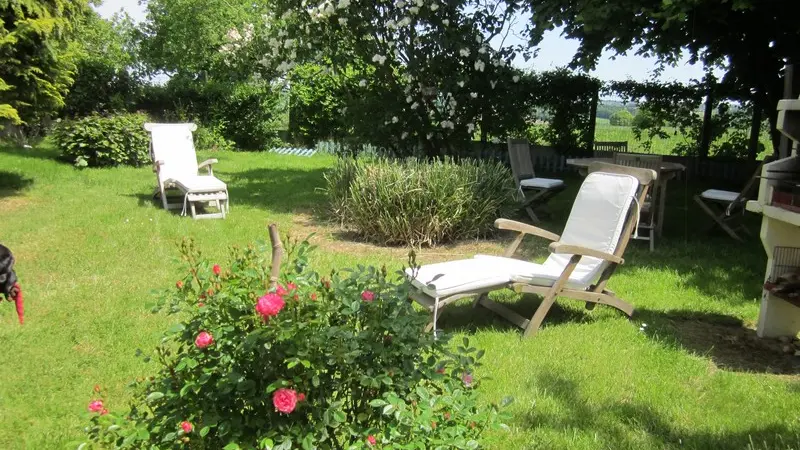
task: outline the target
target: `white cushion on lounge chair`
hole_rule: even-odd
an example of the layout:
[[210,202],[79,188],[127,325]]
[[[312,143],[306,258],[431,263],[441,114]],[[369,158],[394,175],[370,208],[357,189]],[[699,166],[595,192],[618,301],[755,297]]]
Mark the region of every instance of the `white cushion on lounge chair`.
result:
[[511,281],[510,274],[504,267],[497,266],[490,260],[472,259],[458,260],[422,266],[418,270],[416,278],[412,278],[413,273],[411,269],[406,269],[406,273],[413,285],[421,290],[426,294],[434,298],[440,298],[463,292],[467,292],[479,289],[507,284]]
[[700,195],[701,197],[712,200],[728,202],[732,202],[736,200],[740,193],[736,192],[713,189],[709,189],[704,191]]
[[550,189],[561,186],[565,184],[563,180],[555,179],[541,178],[535,177],[537,178],[532,178],[524,179],[520,180],[520,186],[524,188],[546,189]]
[[213,176],[203,175],[192,175],[194,176],[185,175],[178,179],[173,179],[167,180],[168,183],[172,182],[183,191],[188,193],[209,192],[217,192],[226,190],[226,184],[220,180]]
[[191,129],[185,124],[160,124],[153,126],[151,131],[152,135],[151,139],[153,156],[156,161],[163,162],[159,167],[159,174],[163,180],[172,179],[177,180],[198,175],[198,167]]
[[[540,286],[552,286],[562,273],[564,267],[557,267],[553,264],[549,265],[539,264],[512,258],[477,254],[475,258],[491,261],[491,266],[501,268],[509,274],[512,282],[516,282],[530,284]],[[567,284],[569,288],[578,289],[583,289],[589,286],[593,280],[589,278],[591,274],[591,268],[584,265],[579,264],[573,272]]]

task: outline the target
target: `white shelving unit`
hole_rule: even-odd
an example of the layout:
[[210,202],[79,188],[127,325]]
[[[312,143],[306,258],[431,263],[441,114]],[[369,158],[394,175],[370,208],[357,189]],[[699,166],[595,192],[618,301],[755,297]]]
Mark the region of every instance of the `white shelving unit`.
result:
[[[800,176],[800,157],[795,155],[788,158],[781,159],[764,165],[760,182],[758,200],[748,202],[746,206],[748,210],[762,215],[762,222],[760,236],[768,258],[765,276],[765,285],[773,273],[773,268],[776,264],[775,256],[777,247],[800,247],[800,213],[772,205],[774,188],[790,180],[797,181]],[[763,337],[796,336],[800,330],[800,301],[793,299],[785,300],[764,289],[762,295],[757,331],[758,336]],[[797,145],[800,140],[800,100],[781,100],[778,106],[778,117],[777,128]],[[796,266],[800,266],[800,261],[792,261]]]

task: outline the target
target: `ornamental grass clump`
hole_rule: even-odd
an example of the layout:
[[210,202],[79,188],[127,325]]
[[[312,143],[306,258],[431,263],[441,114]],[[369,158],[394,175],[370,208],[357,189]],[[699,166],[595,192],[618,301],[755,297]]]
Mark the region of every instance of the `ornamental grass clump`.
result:
[[514,181],[510,171],[500,162],[468,160],[455,161],[451,159],[425,161],[412,158],[404,160],[377,159],[367,160],[342,159],[326,176],[326,191],[331,212],[340,222],[371,241],[386,245],[410,245],[415,246],[432,245],[461,239],[480,238],[492,232],[494,220],[509,214],[519,207]]
[[162,296],[157,309],[175,314],[180,320],[168,330],[155,352],[158,372],[133,384],[136,392],[130,409],[118,410],[113,399],[89,397],[88,448],[294,449],[427,448],[480,448],[480,439],[485,430],[500,426],[501,406],[476,398],[482,381],[473,374],[483,353],[471,347],[466,339],[455,350],[441,337],[437,340],[422,330],[429,318],[410,307],[406,283],[393,280],[384,270],[367,267],[333,273],[325,279],[307,267],[309,242],[292,243],[279,273],[271,270],[265,242],[232,251],[231,260],[217,266],[203,259],[191,240],[184,240],[181,247],[186,274]]

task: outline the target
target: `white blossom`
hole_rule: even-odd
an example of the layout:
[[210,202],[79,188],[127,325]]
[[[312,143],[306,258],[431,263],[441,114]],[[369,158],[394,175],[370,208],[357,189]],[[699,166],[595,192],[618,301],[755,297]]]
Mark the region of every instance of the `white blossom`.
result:
[[416,0],[416,6],[421,8],[422,7],[424,6],[424,0]]
[[478,94],[475,92],[471,92],[470,95],[472,99],[473,97],[473,99],[478,97]]
[[387,57],[379,54],[377,54],[373,56],[372,61],[372,62],[376,62],[381,65],[383,65]]
[[446,128],[454,129],[454,124],[452,121],[446,120],[444,121],[442,121],[441,124],[440,124],[443,129],[448,129]]
[[459,54],[463,57],[468,57],[470,54],[470,49],[468,48],[461,48]]
[[412,95],[411,97],[410,95],[406,97],[406,102],[408,103],[412,103],[413,101]]
[[339,0],[337,7],[338,9],[342,9],[347,8],[350,4],[350,0]]
[[410,8],[409,7],[409,12],[414,15],[418,14],[420,9],[419,8],[419,7],[414,6]]
[[463,88],[465,84],[465,82],[464,81],[460,81],[456,83],[458,84],[458,86]]
[[516,83],[519,81],[520,77],[518,75],[514,75],[512,78],[513,82]]
[[404,17],[397,23],[398,27],[402,27],[407,26],[412,23],[410,22],[412,21],[410,17]]
[[497,83],[497,81],[495,80],[491,80],[493,81],[490,81],[491,88],[494,89]]
[[326,2],[325,5],[324,10],[324,14],[329,16],[335,13],[335,10],[333,4],[329,2]]
[[406,2],[402,0],[399,1],[395,3],[396,7],[401,8],[405,7],[406,6]]
[[391,120],[392,123],[398,123],[399,121],[399,120],[397,116],[393,116]]
[[396,22],[394,20],[390,20],[386,23],[386,27],[390,29],[396,28],[397,26]]
[[359,87],[366,87],[367,85],[367,80],[363,79],[362,78],[359,82]]
[[409,133],[404,131],[401,135],[401,139],[404,140],[407,138]]
[[479,44],[483,42],[483,36],[481,35],[477,35],[476,38],[476,42]]
[[473,133],[474,129],[475,129],[475,125],[472,123],[468,123],[467,125],[467,129],[469,133]]
[[487,48],[484,46],[483,46],[478,49],[478,53],[483,54],[485,54],[487,52]]
[[281,15],[281,19],[284,20],[288,19],[293,16],[293,12],[292,10],[288,10]]
[[229,30],[226,36],[229,40],[236,42],[242,39],[241,35],[237,29],[233,28],[234,29]]
[[426,137],[429,141],[433,136],[433,133],[427,133],[426,136]]
[[286,41],[284,43],[284,48],[288,49],[293,47],[295,44],[295,40],[293,39],[286,39]]
[[436,3],[434,3],[430,5],[430,10],[435,12],[436,11],[439,9],[439,5]]
[[447,19],[443,19],[445,20],[442,20],[443,25],[446,27],[448,27],[450,23],[451,22]]
[[490,140],[491,143],[498,144],[501,142],[499,138],[495,137],[492,137]]
[[277,71],[282,72],[287,72],[293,68],[294,67],[294,63],[290,63],[286,61],[282,61],[280,65],[276,68]]
[[485,68],[485,64],[483,61],[479,60],[477,61],[476,61],[474,65],[475,69],[479,71],[479,72],[483,72]]
[[415,102],[410,105],[410,109],[414,110],[418,108],[419,104],[416,102]]

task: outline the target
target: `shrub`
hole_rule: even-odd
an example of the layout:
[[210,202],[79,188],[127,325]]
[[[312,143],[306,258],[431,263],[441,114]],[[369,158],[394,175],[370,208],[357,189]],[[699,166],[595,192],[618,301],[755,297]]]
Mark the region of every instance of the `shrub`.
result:
[[141,82],[125,68],[119,68],[100,60],[85,60],[79,62],[74,82],[65,98],[65,103],[62,113],[69,117],[78,117],[90,115],[94,113],[126,112],[135,110],[141,90]]
[[196,149],[213,151],[228,150],[234,150],[235,144],[224,137],[218,126],[205,126],[199,125],[194,134]]
[[138,166],[149,162],[148,135],[143,126],[147,120],[147,116],[142,114],[120,114],[106,117],[98,115],[93,115],[78,119],[63,121],[55,128],[54,139],[64,158],[72,162],[79,167],[93,167],[127,165]]
[[384,269],[362,268],[325,279],[307,268],[308,242],[292,245],[277,288],[265,290],[271,284],[264,243],[232,251],[232,260],[221,267],[201,258],[190,239],[181,244],[186,274],[163,297],[158,305],[182,317],[166,333],[155,353],[159,369],[155,376],[136,382],[137,394],[130,411],[117,411],[99,389],[90,400],[91,417],[87,435],[92,442],[110,448],[183,448],[191,440],[191,449],[302,449],[417,448],[478,448],[477,440],[485,429],[498,426],[499,405],[479,406],[476,398],[481,382],[471,375],[483,353],[471,347],[467,339],[454,353],[444,339],[433,340],[431,334],[422,332],[428,316],[415,311],[407,299],[407,284],[391,282]]
[[611,115],[609,119],[610,125],[617,126],[629,126],[632,124],[634,117],[629,111],[625,110],[619,110]]
[[326,190],[331,209],[335,217],[367,238],[383,244],[430,245],[459,239],[480,237],[492,231],[494,220],[509,213],[518,206],[515,196],[515,186],[510,171],[499,162],[465,160],[458,162],[448,159],[425,162],[414,159],[401,160],[376,159],[369,162],[342,160],[326,176]]

